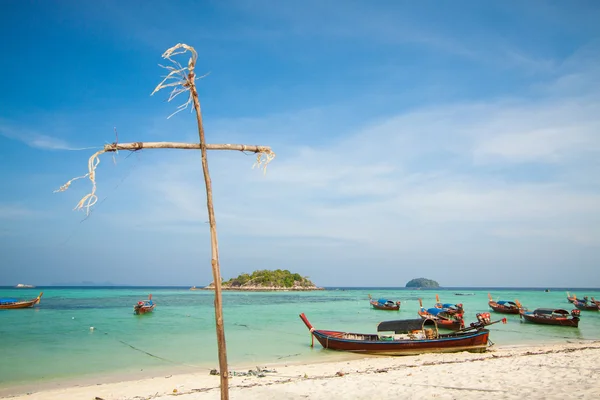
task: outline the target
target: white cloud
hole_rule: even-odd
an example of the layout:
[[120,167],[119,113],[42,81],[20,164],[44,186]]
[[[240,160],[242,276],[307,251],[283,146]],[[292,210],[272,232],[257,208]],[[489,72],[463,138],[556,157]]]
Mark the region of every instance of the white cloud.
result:
[[[266,175],[250,169],[253,160],[238,154],[211,153],[210,158],[218,220],[226,232],[241,235],[319,237],[358,243],[366,248],[392,251],[409,246],[426,248],[436,242],[440,247],[452,247],[456,241],[486,235],[514,238],[532,235],[537,238],[552,237],[563,227],[570,234],[559,235],[566,242],[600,244],[600,192],[571,187],[571,181],[559,172],[600,156],[600,137],[595,130],[600,118],[600,102],[581,104],[575,99],[564,99],[560,104],[550,101],[525,104],[521,102],[497,102],[459,105],[420,110],[397,116],[366,127],[339,141],[319,146],[282,149],[287,156],[275,158]],[[181,224],[188,230],[190,222],[206,222],[205,198],[199,160],[196,154],[182,154],[158,163],[145,171],[139,187],[145,200],[142,210],[152,216],[147,224]],[[534,163],[540,168],[551,166],[561,168],[542,181],[533,176],[528,163]],[[574,115],[577,121],[568,123]]]
[[4,136],[10,139],[21,141],[31,147],[46,150],[79,150],[68,143],[64,140],[32,130],[25,128],[17,127],[6,121],[0,120],[0,135]]
[[[394,262],[432,267],[453,284],[461,284],[446,269],[449,265],[464,267],[463,271],[480,271],[481,265],[507,268],[515,273],[526,267],[537,269],[562,266],[580,261],[591,267],[593,260],[600,258],[600,183],[598,179],[600,152],[600,98],[591,89],[575,96],[550,94],[546,89],[533,88],[535,96],[426,107],[349,128],[337,135],[329,135],[331,128],[291,115],[278,115],[263,119],[220,121],[211,127],[211,138],[242,138],[246,128],[259,132],[260,144],[274,144],[277,155],[266,175],[251,169],[254,159],[235,152],[211,152],[209,157],[219,232],[230,255],[277,262],[291,259],[304,263],[343,262],[349,265],[377,260],[379,267],[393,269]],[[158,153],[143,152],[144,164],[128,189],[120,189],[121,210],[105,217],[122,227],[163,233],[169,242],[198,244],[198,234],[207,235],[206,201],[198,153],[181,152]],[[281,140],[290,121],[295,121],[290,131],[307,132],[305,140],[296,134],[292,140]],[[100,169],[98,195],[106,190]],[[300,114],[322,115],[313,109]]]

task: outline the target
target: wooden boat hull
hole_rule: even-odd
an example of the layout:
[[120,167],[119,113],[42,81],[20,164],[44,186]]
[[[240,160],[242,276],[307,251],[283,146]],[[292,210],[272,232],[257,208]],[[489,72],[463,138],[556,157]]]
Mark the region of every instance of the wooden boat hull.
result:
[[595,303],[588,304],[584,304],[577,302],[573,302],[574,306],[580,310],[589,311],[600,311],[600,305]]
[[40,302],[43,292],[41,292],[38,296],[37,298],[23,301],[19,301],[11,303],[5,304],[0,304],[0,309],[14,309],[31,308],[33,307]]
[[527,321],[538,324],[550,325],[572,327],[578,327],[579,318],[568,317],[560,318],[550,318],[525,312],[521,312],[521,317]]
[[504,306],[492,301],[491,300],[488,304],[491,309],[496,312],[506,314],[514,314],[516,315],[520,313],[520,309],[516,307],[508,307]]
[[386,310],[397,311],[400,309],[400,305],[398,304],[393,305],[395,306],[387,306],[377,302],[378,301],[371,300],[370,303],[373,308],[380,310]]
[[489,331],[485,329],[468,333],[454,333],[443,335],[435,339],[409,340],[380,340],[377,334],[368,334],[348,333],[337,331],[315,330],[303,314],[299,315],[313,335],[325,349],[358,353],[395,356],[420,354],[431,352],[457,352],[461,351],[482,352],[486,350],[489,336]]
[[134,307],[134,314],[138,315],[142,315],[144,314],[153,312],[154,309],[156,305],[154,303],[152,306],[146,307],[142,307],[138,308]]

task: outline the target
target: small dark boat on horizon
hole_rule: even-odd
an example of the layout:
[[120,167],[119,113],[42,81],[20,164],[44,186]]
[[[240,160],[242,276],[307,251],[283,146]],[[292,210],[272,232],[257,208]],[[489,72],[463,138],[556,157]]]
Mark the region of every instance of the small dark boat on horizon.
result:
[[399,301],[394,302],[394,301],[383,298],[377,299],[379,300],[374,300],[370,294],[368,295],[370,303],[373,308],[381,310],[385,310],[398,311],[400,308],[401,302]]
[[490,293],[487,294],[489,299],[488,304],[493,311],[506,314],[519,314],[523,307],[517,299],[515,302],[504,300],[494,301]]
[[500,322],[506,323],[506,319],[490,322],[489,313],[477,314],[478,321],[462,331],[445,334],[439,334],[436,321],[432,319],[397,320],[380,322],[377,327],[377,334],[348,333],[348,332],[325,330],[316,330],[308,320],[303,312],[300,317],[311,333],[313,340],[310,346],[314,346],[314,337],[326,349],[359,353],[396,356],[421,354],[431,352],[456,352],[461,351],[484,352],[488,346],[489,332],[485,326]]
[[577,327],[580,319],[580,310],[574,308],[570,313],[566,310],[562,309],[544,308],[538,308],[533,311],[521,310],[520,317],[529,322],[540,324],[562,326],[573,327]]
[[40,303],[41,298],[44,292],[40,292],[36,298],[27,300],[19,300],[15,298],[0,298],[0,309],[14,309],[31,308]]
[[152,300],[152,294],[149,294],[149,296],[148,300],[139,301],[134,307],[134,314],[138,315],[142,315],[144,314],[153,312],[153,311],[156,306],[156,305]]

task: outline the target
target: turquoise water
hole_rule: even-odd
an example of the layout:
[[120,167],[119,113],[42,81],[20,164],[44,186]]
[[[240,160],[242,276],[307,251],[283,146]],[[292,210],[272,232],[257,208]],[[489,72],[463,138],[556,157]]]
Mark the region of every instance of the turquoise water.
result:
[[[14,385],[145,371],[149,375],[158,371],[181,371],[218,366],[212,291],[191,291],[185,288],[51,288],[30,289],[0,288],[0,297],[32,298],[44,290],[41,303],[33,309],[0,310],[0,388]],[[573,308],[566,300],[566,289],[553,289],[548,294],[540,289],[456,289],[416,290],[381,288],[340,288],[312,292],[225,292],[223,296],[228,358],[230,364],[256,365],[270,363],[333,360],[344,356],[340,353],[323,350],[317,342],[313,350],[310,346],[310,334],[297,315],[303,311],[316,328],[369,333],[375,331],[377,323],[384,320],[417,318],[418,298],[422,297],[425,307],[434,306],[436,292],[444,303],[464,303],[467,323],[474,321],[476,313],[488,311],[487,292],[497,299],[513,300],[517,298],[527,308],[548,307]],[[583,312],[579,329],[537,325],[521,322],[519,316],[507,316],[509,323],[492,325],[490,339],[497,345],[564,342],[570,340],[600,339],[600,312]],[[370,309],[368,295],[402,301],[401,311],[385,311]],[[133,304],[146,297],[151,292],[157,305],[153,314],[133,316]],[[569,289],[572,294],[600,297],[600,289]],[[475,294],[457,297],[458,292]],[[492,313],[494,320],[505,316]]]

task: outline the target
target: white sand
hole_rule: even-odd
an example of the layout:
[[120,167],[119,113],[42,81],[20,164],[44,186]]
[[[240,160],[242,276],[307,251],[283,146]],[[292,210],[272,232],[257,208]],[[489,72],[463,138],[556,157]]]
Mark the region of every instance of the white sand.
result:
[[[396,357],[365,356],[358,359],[307,365],[275,365],[264,367],[277,372],[267,372],[264,377],[250,376],[232,376],[230,380],[230,399],[240,400],[351,399],[480,399],[600,399],[600,341],[533,347],[492,348],[483,354],[466,353],[436,354]],[[12,397],[16,400],[57,400],[76,399],[132,400],[149,399],[176,400],[220,399],[219,378],[204,370],[198,373],[171,376],[116,383],[48,390]],[[231,371],[239,372],[244,371],[231,366]]]

